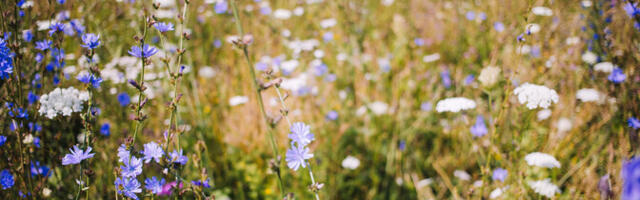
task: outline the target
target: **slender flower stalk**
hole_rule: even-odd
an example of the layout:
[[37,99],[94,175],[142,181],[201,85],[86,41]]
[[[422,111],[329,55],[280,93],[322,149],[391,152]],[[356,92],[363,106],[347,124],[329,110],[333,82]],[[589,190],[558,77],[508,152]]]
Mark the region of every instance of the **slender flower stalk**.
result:
[[[254,89],[257,95],[257,99],[259,108],[267,125],[267,130],[270,143],[275,159],[276,163],[275,169],[278,179],[281,196],[285,197],[284,185],[283,181],[281,177],[281,162],[279,158],[279,154],[276,141],[273,135],[274,131],[272,126],[269,123],[269,119],[267,115],[265,110],[261,92],[261,88],[258,82],[255,71],[254,66],[249,56],[247,45],[241,45],[242,50],[244,54],[245,59],[248,64],[247,66],[250,70],[251,77],[253,81]],[[244,33],[239,16],[235,0],[232,0],[230,3],[232,8],[237,30],[240,36],[244,36]]]

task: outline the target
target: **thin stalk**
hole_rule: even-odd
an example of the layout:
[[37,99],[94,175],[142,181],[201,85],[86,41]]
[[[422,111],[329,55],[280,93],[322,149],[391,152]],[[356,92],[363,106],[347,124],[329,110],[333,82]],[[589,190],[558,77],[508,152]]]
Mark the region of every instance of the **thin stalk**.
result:
[[[134,134],[133,136],[133,140],[132,144],[135,144],[135,141],[140,128],[142,124],[141,115],[140,117],[141,107],[142,97],[144,93],[143,92],[142,90],[139,90],[138,103],[137,102],[138,105],[136,111],[137,121]],[[142,64],[141,74],[139,78],[139,81],[140,87],[144,87],[144,81],[145,65],[146,59],[143,52],[142,54],[141,52],[141,60]],[[143,33],[142,37],[140,41],[140,46],[142,52],[143,50],[144,44],[147,31],[147,18],[145,14],[144,19],[144,24]]]
[[[281,196],[285,197],[284,186],[281,176],[280,163],[278,158],[279,154],[273,132],[273,128],[268,121],[268,117],[264,108],[264,104],[262,98],[260,86],[258,82],[254,68],[248,52],[247,45],[243,45],[242,48],[244,55],[246,61],[247,61],[251,76],[253,81],[254,89],[257,95],[258,105],[259,103],[259,108],[267,125],[267,130],[270,143],[275,158],[278,163],[277,167],[276,172],[278,179]],[[237,29],[238,32],[242,37],[244,34],[238,14],[235,0],[230,2],[232,8]]]

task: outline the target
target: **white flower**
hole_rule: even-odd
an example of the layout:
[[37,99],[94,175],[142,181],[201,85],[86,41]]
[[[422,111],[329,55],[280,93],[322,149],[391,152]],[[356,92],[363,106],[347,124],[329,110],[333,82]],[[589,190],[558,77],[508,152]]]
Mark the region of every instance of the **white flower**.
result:
[[44,188],[42,191],[42,195],[45,197],[49,197],[52,191],[50,191],[52,190],[48,188]]
[[377,102],[370,103],[368,106],[375,115],[381,115],[387,113],[388,108],[388,104],[384,103],[385,102],[375,101]]
[[531,23],[533,24],[529,24],[526,26],[530,33],[534,34],[539,32],[541,30],[541,26],[539,24]]
[[594,65],[594,70],[602,72],[609,73],[613,70],[614,66],[613,63],[609,62],[601,62]]
[[466,181],[470,180],[471,178],[471,177],[466,171],[460,170],[455,170],[454,172],[454,176],[461,180]]
[[599,101],[602,99],[599,91],[596,90],[591,88],[584,88],[579,90],[578,90],[576,94],[576,98],[584,102],[594,102]]
[[550,179],[543,179],[545,180],[535,181],[528,181],[528,184],[535,192],[548,198],[550,198],[554,197],[556,193],[560,193],[559,187],[554,184],[550,182]]
[[216,72],[212,67],[206,66],[204,67],[203,67],[198,70],[198,74],[200,77],[207,78],[211,78],[215,76],[216,74]]
[[23,139],[23,141],[21,141],[25,144],[29,144],[32,143],[34,139],[32,134],[27,134]]
[[582,56],[582,60],[586,63],[591,64],[589,65],[595,64],[595,63],[597,60],[597,55],[594,53],[590,51],[586,51]]
[[514,94],[517,95],[518,99],[521,104],[525,104],[530,109],[534,109],[539,107],[542,108],[547,108],[553,103],[557,103],[559,99],[558,95],[555,90],[549,88],[545,86],[532,84],[528,83],[525,83],[514,89]]
[[491,86],[497,82],[499,77],[499,72],[500,74],[501,69],[497,67],[488,66],[488,67],[483,68],[478,77],[478,80],[485,86]]
[[580,38],[578,37],[574,36],[572,37],[568,37],[565,41],[566,45],[574,45],[579,43],[580,42]]
[[55,118],[59,114],[66,116],[70,116],[74,112],[81,112],[83,107],[82,104],[89,99],[89,95],[87,91],[82,92],[72,87],[61,89],[57,88],[48,94],[45,94],[41,96],[39,101],[41,105],[38,111],[41,115],[45,115],[47,118],[51,119]]
[[324,29],[332,27],[336,25],[337,24],[337,20],[334,18],[328,18],[330,19],[325,19],[321,21],[320,22],[320,26]]
[[525,156],[525,161],[529,164],[527,165],[536,166],[549,168],[553,168],[555,167],[560,168],[561,164],[556,158],[551,155],[544,153],[538,152],[534,152]]
[[544,109],[537,112],[537,120],[540,121],[544,120],[550,117],[552,113],[553,112],[549,109]]
[[417,188],[421,188],[429,185],[433,183],[433,180],[430,178],[425,178],[427,179],[423,179],[417,182],[416,185]]
[[291,11],[284,9],[278,9],[274,11],[273,16],[277,19],[288,19],[290,18],[292,14]]
[[304,8],[302,7],[296,7],[293,12],[294,15],[299,16],[303,15],[304,13]]
[[394,3],[395,0],[383,0],[381,1],[382,5],[387,6],[389,6]]
[[592,5],[592,1],[588,0],[583,0],[581,3],[582,6],[586,8],[587,7],[591,7]]
[[507,187],[499,188],[494,189],[490,194],[489,198],[492,199],[498,198],[499,197],[503,194],[506,189],[508,189],[508,185]]
[[475,108],[476,107],[476,103],[472,100],[467,98],[461,97],[452,97],[454,98],[449,98],[442,100],[439,101],[436,106],[436,111],[440,113],[443,112],[458,112],[462,110],[466,110]]
[[532,8],[532,13],[536,15],[543,16],[549,16],[553,15],[553,11],[550,8],[546,7],[539,6],[537,7]]
[[572,129],[572,124],[571,120],[563,117],[558,120],[557,125],[558,132],[566,132]]
[[234,106],[247,103],[249,99],[247,96],[235,96],[229,99],[229,104],[232,106]]
[[423,56],[423,62],[427,63],[436,61],[440,59],[440,55],[439,53],[436,53],[432,54]]
[[342,162],[342,167],[347,169],[351,169],[351,170],[355,169],[360,165],[360,161],[355,157],[351,156],[347,156]]

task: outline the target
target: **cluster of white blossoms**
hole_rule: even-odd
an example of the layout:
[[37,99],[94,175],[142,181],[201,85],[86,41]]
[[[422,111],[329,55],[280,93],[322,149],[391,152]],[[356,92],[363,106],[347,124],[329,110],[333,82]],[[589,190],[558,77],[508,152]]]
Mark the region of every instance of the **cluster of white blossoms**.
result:
[[559,187],[552,183],[551,183],[550,179],[543,179],[545,180],[533,181],[529,181],[528,184],[535,192],[539,194],[547,197],[550,198],[554,197],[556,193],[560,193],[561,192],[559,188]]
[[518,99],[521,104],[526,104],[527,108],[532,109],[539,108],[537,107],[543,108],[547,108],[553,103],[558,103],[559,97],[556,91],[545,86],[532,84],[528,83],[525,83],[514,89],[514,94],[518,96]]
[[495,84],[498,80],[501,69],[497,67],[488,66],[488,67],[483,68],[478,77],[478,79],[482,84],[484,86],[491,86]]
[[341,163],[343,168],[350,169],[352,170],[357,168],[360,164],[360,160],[355,157],[351,156],[347,156]]
[[558,167],[557,168],[561,167],[561,163],[553,156],[545,153],[538,152],[534,152],[525,156],[525,160],[529,165],[550,168]]
[[594,89],[590,88],[585,88],[578,90],[576,94],[576,98],[584,102],[597,102],[601,100],[602,100],[600,93],[600,92]]
[[458,112],[462,110],[465,110],[472,109],[476,107],[476,103],[472,100],[467,98],[461,97],[452,97],[454,98],[449,98],[441,100],[437,103],[436,107],[436,111],[440,113],[443,112]]
[[609,73],[613,71],[614,65],[613,63],[609,62],[601,62],[594,65],[594,70],[602,72]]
[[38,111],[41,115],[45,115],[47,118],[52,119],[56,117],[59,114],[63,116],[70,116],[74,112],[81,112],[83,108],[82,104],[88,100],[89,96],[88,92],[84,91],[80,91],[72,87],[67,88],[57,88],[48,94],[45,94],[41,96],[39,101],[41,105]]

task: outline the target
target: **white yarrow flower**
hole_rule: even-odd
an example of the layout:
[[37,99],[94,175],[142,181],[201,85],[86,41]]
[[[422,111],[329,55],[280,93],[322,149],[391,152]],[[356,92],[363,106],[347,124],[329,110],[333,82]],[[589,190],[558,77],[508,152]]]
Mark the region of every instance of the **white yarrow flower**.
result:
[[548,198],[550,198],[554,197],[556,193],[560,193],[561,192],[559,188],[559,187],[552,183],[551,183],[550,179],[543,179],[545,180],[535,181],[529,181],[528,184],[535,192]]
[[325,19],[321,21],[320,22],[320,26],[324,29],[332,27],[336,25],[337,24],[337,20],[334,18],[328,18],[330,19]]
[[594,89],[590,88],[584,88],[579,90],[578,90],[576,94],[576,98],[584,102],[596,102],[601,100],[601,97],[600,92]]
[[536,166],[550,168],[555,168],[555,167],[559,168],[561,167],[561,163],[553,156],[549,154],[538,152],[534,152],[525,156],[525,161],[531,166]]
[[440,59],[440,55],[439,53],[436,53],[432,54],[423,56],[423,62],[427,63],[436,61]]
[[235,96],[229,99],[229,103],[232,107],[233,106],[244,104],[248,102],[249,100],[250,99],[246,96]]
[[291,11],[284,9],[278,9],[274,11],[273,15],[276,19],[280,19],[284,20],[285,19],[289,19],[291,17],[292,13]]
[[528,83],[525,83],[514,89],[514,94],[517,95],[518,99],[521,104],[526,104],[527,108],[532,109],[539,108],[537,107],[543,108],[547,108],[553,103],[558,103],[559,97],[555,90],[549,88],[545,86],[532,84]]
[[449,98],[442,100],[439,101],[436,106],[436,111],[440,113],[443,112],[458,112],[462,110],[466,110],[475,108],[476,107],[476,103],[472,100],[467,98],[461,97],[452,97],[454,98]]
[[537,7],[532,8],[532,13],[536,15],[543,16],[551,16],[553,15],[553,11],[550,8],[546,7],[539,6]]
[[70,116],[74,112],[81,112],[83,108],[82,104],[89,99],[89,94],[85,91],[80,91],[72,87],[61,89],[57,88],[48,94],[45,94],[41,96],[39,101],[41,105],[38,111],[40,114],[45,116],[50,119],[55,118],[59,114],[63,116]]
[[455,170],[454,172],[454,176],[461,180],[466,181],[470,180],[471,178],[471,177],[466,171],[462,170]]
[[351,156],[347,156],[342,162],[342,167],[347,169],[351,169],[351,170],[355,169],[360,165],[360,161],[355,157]]
[[386,114],[388,110],[388,104],[384,103],[385,102],[375,101],[377,102],[370,103],[368,106],[375,115],[379,115]]
[[508,189],[508,185],[507,187],[499,188],[494,189],[490,194],[489,198],[492,199],[498,198],[499,197],[503,194],[506,189]]
[[537,112],[537,120],[540,121],[544,120],[550,117],[552,113],[553,112],[549,109],[544,109]]
[[591,65],[595,64],[597,60],[597,55],[594,53],[590,51],[586,51],[582,56],[582,60],[586,63],[590,64]]
[[602,72],[609,73],[613,70],[615,66],[610,62],[601,62],[594,65],[594,70]]
[[491,86],[497,82],[499,77],[499,72],[500,74],[501,69],[497,67],[488,66],[488,67],[483,68],[478,77],[478,80],[485,86]]

